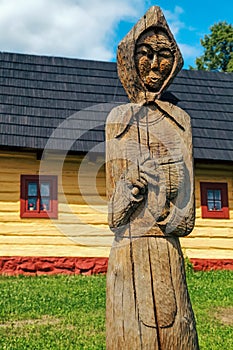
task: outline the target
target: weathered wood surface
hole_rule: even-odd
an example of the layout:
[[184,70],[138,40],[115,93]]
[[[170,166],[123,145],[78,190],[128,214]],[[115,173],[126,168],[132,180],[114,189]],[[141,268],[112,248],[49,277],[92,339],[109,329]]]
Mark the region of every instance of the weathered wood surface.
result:
[[161,93],[168,85],[182,65],[182,58],[159,7],[152,7],[119,45],[118,54],[118,72],[123,85],[133,103],[117,107],[109,115],[106,127],[107,150],[106,154],[107,190],[109,202],[109,225],[116,236],[110,253],[107,280],[107,303],[106,310],[107,350],[122,349],[195,350],[199,348],[193,313],[187,290],[182,253],[178,237],[188,235],[194,227],[194,201],[192,147],[192,137],[189,117],[185,112],[169,103],[157,100]]

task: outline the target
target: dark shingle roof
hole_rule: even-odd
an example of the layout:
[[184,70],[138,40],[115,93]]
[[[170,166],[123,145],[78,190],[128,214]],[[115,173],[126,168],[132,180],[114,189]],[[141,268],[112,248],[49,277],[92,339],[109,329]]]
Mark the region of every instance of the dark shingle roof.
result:
[[[115,63],[75,59],[7,53],[0,53],[0,146],[21,147],[36,149],[43,149],[54,130],[62,123],[63,128],[57,129],[50,144],[51,148],[70,148],[74,140],[79,138],[72,146],[72,150],[83,152],[87,151],[104,140],[104,124],[106,116],[113,103],[126,103],[128,100],[117,76]],[[187,111],[191,117],[193,129],[194,155],[196,159],[233,161],[233,73],[226,73],[182,70],[162,98],[168,100]]]
[[193,131],[194,157],[197,159],[224,160],[233,161],[233,73],[227,73],[200,71],[196,71],[182,70],[175,79],[173,83],[168,90],[177,102],[176,104],[187,112],[191,116]]

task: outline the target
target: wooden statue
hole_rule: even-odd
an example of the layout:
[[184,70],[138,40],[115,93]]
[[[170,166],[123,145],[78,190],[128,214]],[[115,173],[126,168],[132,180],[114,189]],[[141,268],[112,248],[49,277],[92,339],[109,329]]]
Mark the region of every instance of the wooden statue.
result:
[[183,63],[182,57],[163,15],[159,7],[152,7],[119,44],[118,51],[118,73],[122,83],[130,99],[131,103],[114,108],[108,117],[106,128],[106,153],[107,191],[109,202],[109,225],[115,236],[109,259],[107,279],[107,304],[106,308],[107,350],[137,349],[180,350],[199,350],[194,317],[187,289],[182,252],[178,237],[187,235],[193,230],[195,213],[194,204],[192,141],[190,118],[184,111],[170,103],[159,100],[161,94],[181,68]]

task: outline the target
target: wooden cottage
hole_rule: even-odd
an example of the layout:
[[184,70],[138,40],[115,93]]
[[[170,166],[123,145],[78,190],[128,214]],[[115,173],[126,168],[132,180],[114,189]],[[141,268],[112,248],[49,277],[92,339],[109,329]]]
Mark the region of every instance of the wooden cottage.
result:
[[[107,259],[114,235],[107,227],[107,209],[105,193],[104,142],[104,126],[107,114],[116,104],[129,102],[118,79],[115,63],[9,53],[0,53],[1,68],[0,83],[0,273],[11,274],[27,273],[31,274],[54,273],[96,273],[106,271]],[[196,226],[191,235],[181,239],[182,246],[186,255],[192,260],[196,268],[214,268],[218,267],[233,268],[233,73],[226,73],[182,70],[162,98],[175,104],[188,112],[192,119],[195,168]]]

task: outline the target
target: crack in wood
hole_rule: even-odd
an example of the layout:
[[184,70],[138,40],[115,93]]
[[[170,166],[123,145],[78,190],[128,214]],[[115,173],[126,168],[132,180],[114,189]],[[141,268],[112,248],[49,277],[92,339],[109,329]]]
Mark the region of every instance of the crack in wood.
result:
[[[161,343],[161,337],[159,324],[158,319],[156,303],[155,299],[154,288],[154,280],[151,265],[150,245],[149,245],[147,241],[148,251],[149,262],[150,272],[150,278],[151,284],[152,298],[153,302],[154,314],[156,329],[158,345],[158,350],[162,350]],[[157,246],[157,251],[158,249],[158,244]]]

